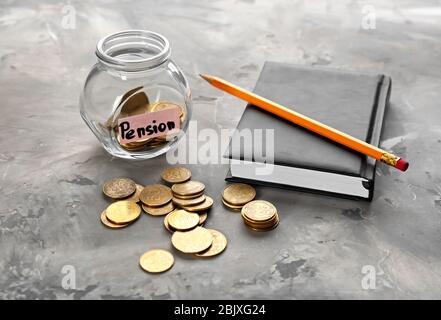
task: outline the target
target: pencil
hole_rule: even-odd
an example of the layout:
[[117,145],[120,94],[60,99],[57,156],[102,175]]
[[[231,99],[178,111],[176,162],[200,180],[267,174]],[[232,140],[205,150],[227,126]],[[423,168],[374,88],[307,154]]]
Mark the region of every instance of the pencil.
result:
[[393,154],[359,139],[342,132],[329,126],[292,110],[249,91],[224,80],[210,75],[200,74],[200,76],[212,85],[217,88],[232,95],[268,112],[302,127],[313,132],[365,155],[374,158],[383,162],[402,171],[407,171],[409,164],[407,161]]

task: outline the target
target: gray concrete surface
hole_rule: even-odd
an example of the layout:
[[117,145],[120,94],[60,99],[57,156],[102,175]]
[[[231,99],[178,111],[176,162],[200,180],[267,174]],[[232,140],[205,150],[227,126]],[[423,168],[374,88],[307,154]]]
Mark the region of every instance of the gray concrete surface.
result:
[[[2,115],[0,121],[0,299],[68,299],[273,298],[292,299],[345,298],[354,299],[441,298],[441,175],[440,171],[441,115],[439,104],[441,97],[441,1],[282,1],[69,1],[9,1],[0,4],[0,90]],[[222,208],[219,196],[224,186],[225,165],[190,165],[194,177],[207,184],[207,193],[215,197],[216,202],[206,225],[223,231],[230,241],[226,252],[213,260],[198,260],[175,253],[176,261],[172,271],[159,275],[146,274],[138,268],[138,258],[148,248],[170,248],[169,234],[164,230],[161,219],[145,216],[128,228],[116,231],[106,229],[99,221],[99,215],[108,203],[101,193],[102,181],[117,176],[129,176],[144,184],[159,181],[158,171],[167,166],[166,157],[135,163],[113,159],[105,153],[78,114],[78,97],[89,68],[95,63],[94,48],[98,39],[107,33],[130,28],[144,28],[162,33],[171,40],[174,59],[187,75],[193,91],[194,117],[200,128],[235,128],[245,104],[213,89],[196,76],[201,71],[221,76],[252,89],[264,60],[271,60],[310,65],[324,65],[354,70],[386,73],[393,77],[392,104],[387,117],[382,145],[411,161],[411,169],[405,174],[381,165],[377,169],[376,193],[372,204],[267,188],[258,188],[258,197],[272,201],[280,211],[281,225],[273,232],[257,235],[245,229],[238,215]],[[365,30],[360,27],[365,4],[373,5],[376,15],[376,29]],[[62,268],[67,265],[74,266],[76,273],[76,289],[64,290]],[[375,289],[365,290],[362,285],[364,266],[373,266],[376,272]],[[69,2],[76,11],[75,29],[65,29],[63,22]]]

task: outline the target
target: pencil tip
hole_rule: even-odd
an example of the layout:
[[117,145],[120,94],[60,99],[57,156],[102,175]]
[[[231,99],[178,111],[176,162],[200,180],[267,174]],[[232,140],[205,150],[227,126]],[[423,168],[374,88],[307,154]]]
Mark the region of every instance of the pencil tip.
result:
[[203,74],[199,74],[199,76],[203,78],[204,80],[209,81],[209,77],[207,75]]

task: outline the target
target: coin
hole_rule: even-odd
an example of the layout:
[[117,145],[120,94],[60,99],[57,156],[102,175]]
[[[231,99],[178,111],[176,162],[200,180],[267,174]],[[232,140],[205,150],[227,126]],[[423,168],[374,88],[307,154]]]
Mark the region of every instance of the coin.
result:
[[171,233],[174,233],[176,230],[171,227],[170,226],[168,223],[168,217],[170,214],[170,213],[166,216],[165,217],[163,223],[164,223],[164,227]]
[[165,250],[159,249],[156,249],[145,252],[141,257],[139,262],[142,269],[148,272],[153,273],[157,273],[164,272],[168,270],[172,267],[174,263],[174,259],[173,255],[169,252]]
[[274,205],[267,201],[263,200],[254,200],[244,205],[241,211],[242,216],[244,216],[254,221],[265,221],[271,219],[276,213],[277,215],[277,210]]
[[181,121],[184,121],[186,116],[186,108],[182,107],[182,106],[175,103],[164,101],[159,101],[149,105],[148,110],[150,112],[155,112],[164,110],[168,109],[179,108],[180,110],[180,117]]
[[219,254],[224,251],[227,245],[227,240],[225,236],[220,232],[216,230],[212,229],[207,229],[211,234],[213,238],[213,241],[211,246],[205,251],[198,253],[195,254],[196,256],[201,257],[211,257]]
[[179,195],[175,193],[173,193],[173,195],[175,199],[179,199],[186,200],[195,199],[204,195],[204,193],[203,191],[192,195]]
[[168,225],[174,229],[179,230],[187,230],[191,229],[195,227],[199,224],[200,219],[198,214],[190,213],[184,210],[175,210],[167,216],[167,219]]
[[[143,91],[139,91],[127,97],[123,95],[122,101],[120,105],[121,106],[120,113],[118,118],[122,118],[126,117],[131,116],[147,113],[148,106],[149,102],[147,95]],[[129,94],[130,92],[126,93]]]
[[206,229],[202,227],[196,227],[196,228],[186,232],[178,231],[174,232],[171,239],[173,246],[178,250],[185,253],[198,253],[206,250],[211,246],[213,241],[213,237],[211,233]]
[[122,200],[113,203],[107,207],[106,212],[106,217],[112,222],[118,224],[126,224],[135,220],[138,218],[141,212],[141,208],[133,201]]
[[183,209],[188,211],[190,212],[194,212],[205,211],[211,208],[213,204],[213,200],[211,197],[207,196],[204,197],[206,197],[204,202],[200,204],[191,206],[182,206]]
[[207,214],[206,212],[202,213],[199,213],[199,224],[200,226],[204,224],[206,220],[208,215]]
[[140,200],[140,198],[139,197],[144,187],[142,185],[136,184],[136,190],[132,195],[127,198],[124,198],[124,200],[132,201],[135,202],[139,202]]
[[144,204],[142,204],[142,209],[147,213],[153,216],[160,216],[165,215],[171,212],[174,208],[173,202],[170,201],[170,202],[163,206],[159,207],[150,207]]
[[161,178],[165,181],[169,183],[181,183],[185,182],[191,178],[191,172],[189,169],[182,167],[171,167],[164,169],[161,174]]
[[126,178],[115,178],[105,182],[103,186],[103,193],[107,196],[114,199],[121,199],[129,196],[133,194],[136,190],[136,183],[130,179]]
[[175,184],[172,186],[172,190],[174,194],[180,195],[183,196],[187,196],[197,194],[204,191],[205,187],[206,186],[202,183],[197,181],[187,181],[187,182]]
[[129,225],[129,223],[125,224],[117,224],[113,223],[107,219],[106,212],[105,210],[101,213],[100,218],[102,223],[106,226],[110,228],[116,229],[125,227]]
[[140,195],[140,200],[148,206],[153,207],[162,206],[166,204],[171,201],[172,197],[172,193],[169,187],[163,185],[158,184],[146,185]]
[[235,183],[227,186],[224,190],[222,196],[225,201],[232,205],[241,206],[253,200],[256,196],[256,192],[254,188],[249,185],[241,183]]
[[254,231],[264,232],[265,231],[269,231],[276,228],[279,224],[279,218],[277,217],[272,224],[263,228],[264,227],[259,226],[257,227],[249,224],[244,220],[245,225],[250,229]]
[[206,196],[202,194],[201,196],[195,198],[189,199],[182,199],[174,197],[172,198],[173,203],[179,206],[191,206],[200,204],[205,201],[206,197]]
[[227,207],[230,209],[234,210],[235,211],[239,211],[241,210],[243,206],[238,206],[230,204],[227,202],[222,198],[222,203]]

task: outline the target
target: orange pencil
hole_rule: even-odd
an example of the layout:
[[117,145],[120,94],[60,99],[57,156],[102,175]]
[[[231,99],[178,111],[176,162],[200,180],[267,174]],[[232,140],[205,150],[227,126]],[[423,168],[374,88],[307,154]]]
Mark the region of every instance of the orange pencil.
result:
[[366,142],[351,136],[308,117],[285,107],[275,102],[269,100],[217,77],[201,74],[200,76],[212,85],[217,88],[241,99],[246,101],[251,104],[262,109],[320,135],[345,146],[351,149],[381,161],[402,171],[406,171],[409,165],[407,161],[391,153],[381,149]]

